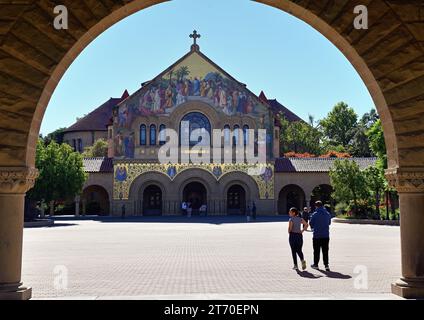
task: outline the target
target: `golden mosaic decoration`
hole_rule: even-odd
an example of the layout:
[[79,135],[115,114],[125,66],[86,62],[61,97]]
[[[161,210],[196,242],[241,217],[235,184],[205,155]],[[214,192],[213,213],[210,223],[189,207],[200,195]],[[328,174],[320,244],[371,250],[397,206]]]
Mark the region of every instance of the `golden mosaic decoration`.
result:
[[218,181],[226,174],[232,172],[239,172],[247,174],[255,181],[258,187],[260,199],[274,199],[274,167],[270,164],[256,164],[256,165],[241,163],[243,164],[171,164],[147,163],[125,162],[116,162],[114,165],[114,179],[113,196],[115,200],[128,200],[129,196],[129,191],[133,182],[141,175],[148,172],[156,172],[164,174],[172,181],[181,173],[190,169],[201,169],[209,172]]

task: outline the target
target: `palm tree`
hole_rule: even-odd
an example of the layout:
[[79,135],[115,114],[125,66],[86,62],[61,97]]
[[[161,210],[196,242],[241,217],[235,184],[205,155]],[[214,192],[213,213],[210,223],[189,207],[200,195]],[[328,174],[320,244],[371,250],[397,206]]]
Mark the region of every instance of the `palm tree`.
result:
[[181,81],[187,76],[191,73],[190,72],[187,66],[181,66],[175,73],[177,80]]

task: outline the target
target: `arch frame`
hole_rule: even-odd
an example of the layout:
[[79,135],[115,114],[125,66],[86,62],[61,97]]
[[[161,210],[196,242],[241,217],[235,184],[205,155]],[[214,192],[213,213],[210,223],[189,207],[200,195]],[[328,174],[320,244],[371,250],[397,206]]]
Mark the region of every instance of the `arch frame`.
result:
[[[350,62],[361,77],[372,97],[382,120],[387,148],[389,168],[395,168],[400,165],[397,150],[397,141],[392,117],[385,98],[381,89],[376,79],[365,61],[351,44],[337,31],[325,21],[309,10],[300,5],[288,0],[255,0],[256,2],[271,6],[281,10],[303,21],[319,32],[338,48]],[[72,63],[87,46],[103,32],[118,22],[131,15],[153,5],[165,2],[168,0],[134,0],[116,9],[95,24],[74,43],[71,48],[67,50],[59,63],[55,67],[45,85],[37,102],[34,114],[32,118],[27,139],[25,151],[25,160],[23,164],[28,167],[34,167],[35,159],[35,150],[42,119],[53,92],[66,71]]]

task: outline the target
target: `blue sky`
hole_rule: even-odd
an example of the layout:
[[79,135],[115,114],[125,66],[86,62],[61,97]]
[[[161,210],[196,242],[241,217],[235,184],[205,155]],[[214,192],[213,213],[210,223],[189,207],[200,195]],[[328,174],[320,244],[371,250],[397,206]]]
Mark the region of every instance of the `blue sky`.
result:
[[111,97],[120,97],[125,89],[132,93],[139,88],[141,83],[151,79],[188,52],[192,41],[188,36],[195,29],[203,36],[198,41],[201,51],[256,94],[263,90],[269,98],[277,98],[281,103],[306,120],[310,114],[319,119],[325,116],[338,101],[345,101],[360,115],[375,107],[373,101],[360,77],[342,53],[323,36],[308,25],[294,17],[274,8],[247,0],[175,0],[154,6],[130,16],[110,28],[93,41],[70,66],[56,89],[48,106],[40,132],[46,134],[60,127],[66,127],[74,123],[76,118],[88,113]]

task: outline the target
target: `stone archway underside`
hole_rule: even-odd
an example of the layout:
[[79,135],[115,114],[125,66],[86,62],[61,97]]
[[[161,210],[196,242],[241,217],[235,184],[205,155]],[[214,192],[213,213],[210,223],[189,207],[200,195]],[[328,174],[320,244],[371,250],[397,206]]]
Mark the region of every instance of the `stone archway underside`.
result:
[[[416,296],[424,297],[424,242],[422,232],[424,217],[421,211],[424,206],[424,80],[424,9],[422,0],[401,1],[397,0],[257,0],[292,14],[318,30],[343,52],[358,72],[371,93],[382,119],[388,151],[390,182],[397,186],[400,196],[402,219],[402,280],[394,286],[394,292],[410,297]],[[34,169],[35,147],[41,122],[50,97],[65,71],[83,49],[104,30],[131,14],[154,4],[165,2],[161,0],[115,0],[84,1],[64,0],[60,2],[69,9],[69,30],[58,31],[52,28],[54,1],[28,0],[24,1],[3,1],[0,7],[0,116],[0,225],[1,243],[11,243],[8,247],[0,246],[0,284],[0,296],[23,298],[30,296],[29,290],[19,290],[22,243],[23,198],[25,193],[33,184],[36,173]],[[368,30],[357,30],[353,28],[354,15],[353,10],[356,5],[368,5],[370,26]]]

